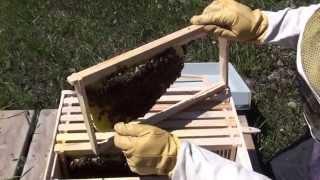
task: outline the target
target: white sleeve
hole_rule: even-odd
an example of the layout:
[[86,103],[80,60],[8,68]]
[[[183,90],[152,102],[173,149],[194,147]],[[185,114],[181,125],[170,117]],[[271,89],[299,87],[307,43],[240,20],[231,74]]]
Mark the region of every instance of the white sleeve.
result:
[[185,141],[181,142],[181,147],[178,153],[177,163],[175,167],[171,173],[172,180],[271,180],[265,176],[264,176],[253,171],[249,171],[247,170],[239,164],[221,157],[221,156]]
[[307,7],[302,7],[295,9],[288,8],[275,12],[266,11],[262,12],[268,17],[268,23],[269,23],[265,39],[265,43],[275,43],[284,46],[296,49],[300,33],[302,33],[305,25],[308,20],[320,6],[320,3],[315,5],[311,5]]

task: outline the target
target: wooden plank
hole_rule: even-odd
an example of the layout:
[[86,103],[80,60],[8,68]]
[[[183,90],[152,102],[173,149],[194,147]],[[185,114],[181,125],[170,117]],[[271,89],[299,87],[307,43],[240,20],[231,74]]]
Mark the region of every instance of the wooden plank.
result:
[[172,103],[181,101],[189,98],[193,96],[191,95],[164,95],[160,97],[157,101],[159,103],[167,103],[171,102]]
[[66,97],[70,97],[71,96],[76,97],[76,95],[74,91],[72,90],[64,90],[62,91],[63,93]]
[[[184,119],[173,118],[175,119],[168,118],[168,120],[165,120],[159,123],[158,126],[163,128],[167,128],[171,129],[179,127],[192,128],[211,127],[224,127],[229,125],[234,126],[237,124],[233,121],[228,121],[224,118],[204,119],[182,118]],[[84,123],[82,116],[78,115],[63,115],[62,118],[61,122],[66,122],[67,120],[70,124],[77,123]],[[80,119],[76,117],[81,117],[81,119]]]
[[[237,145],[241,142],[239,138],[237,137],[233,138],[225,137],[210,137],[206,138],[180,138],[183,140],[188,141],[195,144],[203,147],[212,148],[216,148],[220,146],[224,146]],[[81,143],[72,143],[56,144],[55,149],[55,151],[60,151],[70,155],[88,154],[92,154],[92,153],[89,142],[83,142]]]
[[[235,121],[234,123],[230,120],[234,119],[234,117],[230,115],[227,120],[226,118],[225,120],[225,112],[216,111],[202,112],[198,111],[200,112],[184,112],[180,113],[165,121],[162,121],[167,123],[167,126],[173,126],[173,122],[182,121],[180,122],[176,122],[181,124],[189,121],[191,124],[188,126],[191,127],[198,125],[201,126],[201,122],[203,122],[203,126],[219,126],[220,123],[223,127],[225,123],[229,123],[229,125],[235,125]],[[73,132],[86,131],[86,129],[85,124],[81,121],[76,120],[71,117],[76,116],[78,117],[78,115],[69,115],[63,117],[69,117],[63,119],[69,119],[74,123],[66,124],[59,124],[58,129],[58,131],[63,132],[71,131]],[[198,120],[209,120],[207,121],[195,122]],[[170,121],[174,121],[172,122],[168,122]],[[180,126],[176,126],[174,127],[178,127]],[[164,125],[165,127],[165,124],[161,124]],[[213,121],[211,122],[208,121]]]
[[236,123],[233,121],[228,121],[225,119],[212,119],[196,120],[192,120],[174,119],[166,120],[161,122],[158,124],[156,125],[158,126],[165,129],[175,129],[179,127],[190,128],[208,128],[212,127],[217,128],[226,127],[231,125],[232,126],[236,126]]
[[121,67],[130,66],[141,63],[168,48],[186,43],[190,41],[206,35],[208,33],[204,30],[204,26],[196,25],[192,25],[168,35],[144,45],[120,55],[88,68],[77,73],[73,73],[72,75],[67,78],[68,82],[72,85],[74,85],[76,81],[81,81],[84,83],[81,85],[85,86],[90,83],[95,81],[102,77],[112,73],[116,71]]
[[[225,112],[221,111],[220,109],[221,109],[228,106],[229,105],[223,105],[215,107],[212,107],[212,111],[207,111],[201,110],[202,108],[200,104],[199,107],[192,107],[192,109],[188,109],[176,115],[172,116],[173,117],[168,119],[193,119],[218,118],[224,118],[225,116],[229,111]],[[81,114],[62,114],[60,120],[62,122],[68,122],[66,121],[73,122],[84,122],[83,119],[83,115]],[[151,112],[146,114],[144,118],[149,118],[147,117],[157,114],[155,113],[162,109],[162,108],[166,108],[171,106],[164,105],[158,104],[160,105],[155,106],[155,108],[151,110]],[[194,109],[196,110],[194,111],[190,111]]]
[[62,172],[60,162],[58,156],[57,152],[56,154],[55,152],[54,155],[52,162],[53,160],[51,172],[50,173],[49,171],[50,175],[44,178],[42,179],[45,180],[51,179],[49,180],[56,178],[62,178]]
[[[185,111],[172,116],[173,117],[167,118],[170,119],[219,119],[226,118],[224,117],[229,114],[227,113],[230,112],[230,118],[232,118],[233,117],[231,113],[231,111],[223,112],[224,111],[202,111],[198,110],[200,111]],[[69,115],[61,115],[61,119],[59,119],[63,122],[69,121],[72,122],[83,122],[83,116],[80,114],[73,114]],[[145,119],[150,118],[148,117],[157,114],[154,112],[150,112],[152,113],[147,113],[144,118]]]
[[72,113],[70,114],[75,113],[81,113],[81,109],[80,106],[65,106],[63,107],[62,108],[62,113]]
[[[195,106],[191,108],[198,109],[206,109],[204,108],[219,109],[224,108],[227,106],[231,107],[230,106],[229,104],[225,104],[224,102],[219,100],[219,98],[218,97],[216,101],[215,98],[210,99],[212,100],[207,100],[202,102],[196,106]],[[77,97],[66,97],[63,101],[65,105],[63,108],[63,112],[67,112],[67,108],[69,110],[78,111],[79,109],[79,101]],[[181,101],[181,99],[190,97],[191,95],[184,96],[186,95],[184,95],[179,97],[179,99],[173,100],[171,99],[175,96],[171,96],[169,97],[168,95],[164,97],[164,100],[166,100],[168,101],[168,96],[170,101],[168,102],[163,101],[163,99],[159,101],[154,107],[163,107],[163,108],[159,110],[162,110],[168,106],[172,105],[180,99]],[[78,104],[75,106],[70,107],[71,104]],[[192,90],[192,87],[189,88]]]
[[210,128],[205,129],[187,129],[175,130],[171,131],[171,133],[179,137],[184,138],[188,138],[192,137],[196,138],[201,137],[209,137],[230,136],[230,134],[238,134],[239,132],[240,131],[236,128]]
[[68,114],[66,115],[61,115],[60,120],[61,121],[63,122],[70,121],[70,122],[75,121],[77,122],[78,121],[84,122],[84,119],[82,114]]
[[82,84],[82,81],[79,81],[75,83],[75,89],[77,96],[79,100],[82,113],[84,119],[84,123],[86,127],[86,130],[88,134],[90,139],[91,147],[92,151],[96,154],[98,153],[98,149],[95,135],[93,126],[90,121],[89,116],[89,106],[87,97],[86,93],[85,88]]
[[227,39],[223,38],[218,38],[219,54],[220,73],[220,74],[223,81],[226,85],[227,88],[228,86],[228,71],[229,53],[229,44]]
[[79,99],[76,97],[67,97],[63,99],[63,103],[66,104],[70,104],[68,105],[75,104],[79,104]]
[[[216,118],[221,119],[226,117],[227,116],[231,117],[230,118],[234,117],[233,113],[230,111],[225,112],[221,111],[185,111],[178,113],[169,118],[170,119],[214,119]],[[148,113],[141,119],[147,119],[151,116],[155,115],[157,113]],[[149,120],[145,120],[146,122]]]
[[[87,133],[60,133],[62,134],[57,134],[56,142],[57,141],[59,142],[64,141],[68,142],[73,141],[89,141],[89,137],[88,137]],[[103,133],[99,132],[101,133],[96,133],[97,142],[98,141],[102,141],[110,138],[113,137],[115,133],[112,132],[108,133]]]
[[[178,102],[182,100],[187,99],[191,97],[192,97],[192,95],[188,95],[188,94],[186,95],[164,95],[159,98],[157,102],[160,103],[173,103]],[[78,98],[76,97],[67,97],[69,98],[65,98],[64,101],[65,104],[78,104],[79,102]]]
[[[166,101],[170,102],[174,102],[190,97],[190,93],[191,94],[195,93],[205,88],[205,86],[193,87],[187,87],[181,86],[183,87],[169,87],[171,88],[167,89],[167,93],[163,96],[162,95],[162,99],[160,98],[159,102],[166,102]],[[73,97],[66,97],[64,100],[64,104],[67,105],[75,104],[79,104],[79,101],[77,97],[75,96]],[[182,96],[173,96],[171,95],[179,94]],[[172,98],[177,98],[175,99]]]
[[[240,135],[239,142],[242,145],[237,147],[236,156],[236,161],[241,163],[243,166],[244,167],[249,170],[252,170],[252,165],[250,161],[250,157],[249,156],[248,151],[244,138],[243,133],[238,134]],[[237,125],[239,128],[240,130],[242,126],[238,117],[237,114],[234,101],[233,98],[230,98],[230,104],[232,105],[233,109],[232,108],[233,114],[237,115],[235,117],[235,118]]]
[[183,110],[200,101],[204,100],[208,97],[211,96],[216,93],[223,90],[225,87],[224,83],[219,83],[221,82],[218,83],[213,85],[193,95],[187,99],[181,101],[175,104],[152,116],[149,116],[146,120],[147,123],[155,124]]
[[54,171],[56,167],[52,167],[56,165],[53,163],[57,162],[55,161],[56,155],[54,151],[55,141],[58,128],[59,120],[59,119],[61,115],[61,109],[64,104],[63,105],[63,101],[65,97],[73,96],[75,96],[70,94],[70,90],[63,90],[61,93],[60,101],[58,110],[57,111],[56,119],[55,120],[55,124],[53,128],[53,132],[54,132],[53,136],[50,142],[51,143],[49,147],[50,147],[49,155],[48,156],[48,160],[46,166],[44,175],[44,179],[48,179],[50,176],[52,172],[52,168]]
[[[220,102],[207,101],[209,102],[205,102],[197,104],[196,105],[186,109],[187,110],[184,111],[189,112],[193,111],[197,113],[202,111],[207,110],[209,114],[206,115],[208,115],[215,112],[218,112],[219,110],[226,109],[228,110],[230,106],[231,105],[222,103],[218,104]],[[83,119],[83,115],[81,114],[66,114],[67,112],[71,112],[68,110],[71,109],[75,112],[79,110],[80,107],[69,107],[67,106],[62,108],[62,111],[64,114],[61,115],[60,121],[64,123],[65,122],[75,122],[79,123],[84,122]],[[163,110],[173,105],[174,104],[156,104],[151,108],[150,113],[145,116],[149,116],[152,115],[155,113]],[[217,117],[219,113],[215,113],[214,117]],[[177,119],[175,116],[174,119]],[[191,119],[193,118],[188,118]]]
[[226,103],[222,101],[208,100],[195,104],[194,106],[193,106],[187,109],[186,111],[199,111],[203,110],[214,111],[225,109],[227,110],[231,110],[231,107],[229,103]]
[[34,126],[33,121],[34,111],[22,110],[11,110],[9,111],[0,111],[0,179],[9,179],[14,177],[18,175],[17,173],[21,170],[23,161],[27,149],[28,141],[30,140],[32,127]]
[[189,112],[191,111],[184,111],[186,112],[182,112],[171,117],[170,119],[194,119],[204,119],[225,118],[227,116],[231,117],[230,118],[234,117],[233,114],[227,114],[231,111],[226,112],[220,111],[195,111]]
[[[219,128],[213,129],[208,128],[206,129],[187,129],[175,130],[171,131],[171,133],[179,137],[183,138],[187,138],[194,137],[192,138],[205,137],[218,137],[229,136],[230,134],[234,134],[238,133],[239,135],[239,132],[237,128]],[[89,139],[87,133],[60,133],[62,134],[58,134],[56,140],[60,142],[63,141],[67,141],[65,142],[72,141],[88,141]],[[107,132],[103,133],[96,133],[96,136],[97,140],[102,141],[110,138],[114,136],[115,132]]]
[[[230,120],[234,117],[232,111],[195,111],[191,112],[187,111],[186,112],[182,112],[172,116],[172,117],[168,118],[168,122],[170,120],[186,120],[193,121],[199,119],[206,119],[214,121],[217,120],[224,120],[227,115],[229,120]],[[83,116],[81,115],[62,115],[61,117],[61,121],[63,122],[68,121],[74,123],[68,124],[59,124],[58,130],[62,132],[67,131],[84,131],[86,130],[85,126],[83,122]],[[146,118],[156,113],[147,113],[144,118]],[[229,123],[231,123],[228,121],[224,121]]]
[[165,95],[179,95],[177,94],[185,95],[194,94],[202,90],[203,89],[205,88],[203,87],[172,87],[167,89]]
[[177,79],[176,80],[177,83],[192,82],[203,82],[202,78],[191,78],[185,77],[181,77]]
[[174,104],[170,104],[168,103],[166,104],[156,104],[151,108],[149,112],[158,112],[163,110],[173,105]]
[[201,79],[202,80],[206,78],[206,76],[202,75],[187,74],[183,73],[181,76],[181,78],[197,79]]
[[203,79],[204,76],[202,75],[188,74],[184,73],[180,76],[186,78],[190,78],[199,79],[199,78]]
[[54,135],[54,131],[53,127],[55,126],[56,121],[57,109],[46,109],[40,111],[40,113],[35,131],[33,135],[31,143],[29,147],[29,151],[21,177],[22,180],[27,180],[42,179],[44,178],[45,170],[48,160],[50,149],[51,141]]
[[[247,150],[250,158],[250,161],[254,170],[257,172],[262,172],[261,165],[259,161],[260,161],[256,152],[254,142],[252,136],[252,134],[243,134],[245,143],[246,143]],[[239,118],[240,122],[243,127],[248,127],[248,124],[246,116],[242,115],[240,115]]]
[[58,128],[58,132],[60,133],[69,132],[86,132],[86,127],[84,123],[73,123],[71,124],[59,124]]
[[[255,146],[253,141],[252,136],[251,134],[243,134],[245,142],[247,146],[247,149],[250,150],[255,150]],[[242,126],[245,127],[249,127],[247,121],[246,117],[244,116],[239,116],[239,120]]]
[[[170,88],[179,90],[184,91],[188,89],[188,87],[192,87],[193,90],[202,89],[206,88],[208,85],[203,82],[179,82],[181,83],[176,82],[172,84],[167,90],[171,89]],[[210,84],[212,84],[211,82]]]
[[58,144],[60,143],[55,144],[54,151],[57,152],[62,152],[68,155],[70,154],[74,154],[78,152],[81,154],[87,154],[85,155],[93,154],[92,149],[91,151],[91,146],[89,142],[85,142],[81,143],[68,143]]

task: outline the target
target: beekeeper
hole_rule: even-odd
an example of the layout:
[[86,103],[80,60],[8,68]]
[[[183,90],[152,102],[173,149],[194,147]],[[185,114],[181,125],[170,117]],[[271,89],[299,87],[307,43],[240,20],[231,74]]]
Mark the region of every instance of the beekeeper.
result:
[[[258,43],[276,43],[280,45],[297,49],[297,67],[300,77],[300,84],[302,96],[305,102],[304,109],[304,115],[314,139],[320,140],[320,69],[320,9],[319,11],[320,4],[294,9],[287,8],[277,12],[262,11],[258,9],[252,10],[248,7],[233,0],[216,0],[205,8],[202,14],[191,19],[192,24],[215,25],[213,32],[214,35],[236,40],[241,41],[248,41]],[[142,175],[158,174],[159,175],[168,175],[175,180],[182,179],[199,180],[203,179],[218,180],[260,180],[268,178],[253,171],[248,170],[236,163],[223,158],[216,154],[188,142],[180,140],[176,137],[166,131],[156,127],[148,125],[118,123],[115,126],[115,145],[121,149],[125,155],[129,166],[132,171]]]

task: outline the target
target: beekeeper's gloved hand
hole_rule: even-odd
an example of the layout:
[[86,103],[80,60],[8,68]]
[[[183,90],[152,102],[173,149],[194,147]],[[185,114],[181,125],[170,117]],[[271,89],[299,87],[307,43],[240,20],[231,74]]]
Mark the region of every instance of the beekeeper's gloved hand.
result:
[[127,123],[127,124],[121,122],[116,124],[114,128],[116,132],[116,134],[114,138],[115,146],[121,149],[127,158],[127,162],[131,170],[141,175],[168,175],[169,173],[174,167],[176,163],[177,153],[179,148],[180,142],[177,137],[174,136],[166,131],[151,125]]
[[205,8],[202,14],[191,18],[191,23],[198,25],[214,25],[213,32],[215,36],[219,36],[224,37],[230,39],[234,39],[242,41],[248,41],[263,42],[264,36],[266,32],[268,25],[268,20],[259,9],[253,10],[246,6],[233,0],[216,0]]

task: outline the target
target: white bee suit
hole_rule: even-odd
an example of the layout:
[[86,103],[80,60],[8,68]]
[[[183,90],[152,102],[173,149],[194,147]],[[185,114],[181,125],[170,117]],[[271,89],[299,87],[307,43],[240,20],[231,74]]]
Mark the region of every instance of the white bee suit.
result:
[[[276,12],[263,12],[267,15],[269,22],[269,27],[268,25],[267,35],[265,39],[265,43],[275,43],[283,46],[292,48],[297,49],[297,69],[299,73],[303,78],[309,84],[303,69],[301,61],[301,46],[303,34],[305,28],[308,21],[313,14],[320,8],[320,4],[315,4],[317,5],[313,5],[306,7],[302,7],[295,9],[286,8],[286,9]],[[320,102],[320,98],[316,95],[317,100]]]
[[[269,178],[263,175],[257,173],[250,169],[247,169],[236,163],[221,157],[216,154],[185,141],[182,141],[178,156],[176,165],[170,174],[173,180],[268,180]],[[308,7],[302,7],[295,9],[286,8],[286,9],[276,12],[271,12],[265,11],[264,13],[268,18],[269,24],[265,40],[265,43],[276,43],[280,45],[297,49],[297,65],[298,71],[305,80],[306,77],[303,71],[301,63],[300,50],[299,51],[301,38],[306,24],[310,17],[314,14],[316,10],[320,8],[320,4],[312,5]]]

